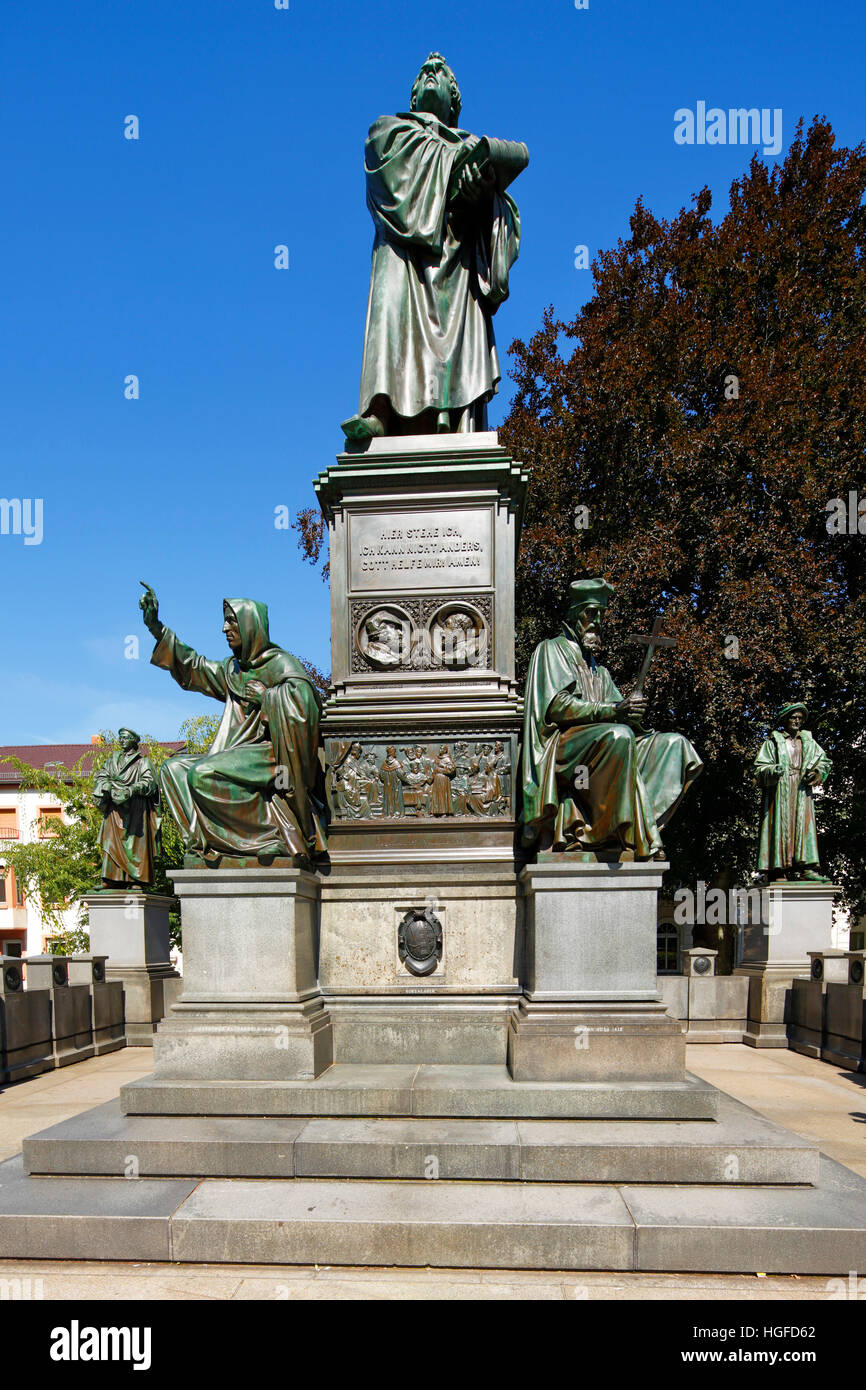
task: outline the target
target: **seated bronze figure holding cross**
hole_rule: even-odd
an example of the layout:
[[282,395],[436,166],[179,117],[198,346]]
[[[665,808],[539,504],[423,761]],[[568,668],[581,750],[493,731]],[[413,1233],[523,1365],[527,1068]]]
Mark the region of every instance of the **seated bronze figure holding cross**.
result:
[[662,634],[662,619],[657,617],[651,633],[634,636],[648,648],[634,689],[623,698],[606,667],[597,664],[602,616],[614,590],[604,579],[584,579],[573,582],[567,618],[558,636],[540,642],[531,659],[526,687],[523,756],[523,846],[543,851],[577,852],[590,859],[664,860],[661,832],[704,765],[690,741],[680,733],[647,731],[642,726],[648,704],[642,688],[655,648],[675,646],[675,640]]

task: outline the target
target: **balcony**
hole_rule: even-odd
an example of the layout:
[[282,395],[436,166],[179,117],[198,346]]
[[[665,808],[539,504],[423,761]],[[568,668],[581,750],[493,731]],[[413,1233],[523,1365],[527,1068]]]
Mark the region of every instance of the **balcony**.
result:
[[0,825],[0,843],[13,840],[18,840],[20,837],[20,832],[18,826],[10,826]]

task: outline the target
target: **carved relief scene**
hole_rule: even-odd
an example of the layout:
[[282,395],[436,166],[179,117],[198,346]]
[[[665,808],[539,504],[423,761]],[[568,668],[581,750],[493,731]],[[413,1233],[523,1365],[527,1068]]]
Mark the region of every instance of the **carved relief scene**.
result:
[[468,600],[463,598],[394,601],[356,600],[352,605],[352,672],[485,669],[489,667],[491,598],[488,594]]
[[492,738],[482,740],[437,741],[412,744],[330,740],[327,745],[327,783],[332,815],[335,820],[354,820],[467,817],[510,818],[512,813],[512,753],[509,740]]

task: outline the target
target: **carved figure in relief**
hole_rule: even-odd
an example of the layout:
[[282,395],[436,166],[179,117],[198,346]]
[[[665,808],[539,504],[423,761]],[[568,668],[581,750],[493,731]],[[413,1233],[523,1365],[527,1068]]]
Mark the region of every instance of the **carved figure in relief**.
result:
[[362,751],[360,743],[353,743],[348,749],[344,756],[332,766],[332,782],[340,815],[347,819],[359,819],[368,818],[371,812],[366,790],[367,777],[362,761]]
[[450,816],[453,812],[451,790],[451,780],[456,774],[457,769],[449,751],[448,745],[443,745],[433,761],[432,770],[433,775],[430,811],[433,816]]
[[386,611],[380,611],[369,616],[364,623],[364,632],[366,639],[365,655],[371,663],[383,667],[393,667],[401,664],[403,643],[401,627],[395,616]]
[[380,774],[382,785],[382,813],[384,817],[401,817],[405,814],[404,793],[403,789],[407,778],[407,772],[397,755],[396,747],[392,745],[386,748],[386,756],[380,767]]

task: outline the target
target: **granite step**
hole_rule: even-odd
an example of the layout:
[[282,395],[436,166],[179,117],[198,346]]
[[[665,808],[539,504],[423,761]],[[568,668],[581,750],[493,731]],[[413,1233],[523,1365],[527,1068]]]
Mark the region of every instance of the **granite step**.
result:
[[715,1118],[718,1092],[709,1083],[688,1074],[682,1082],[637,1082],[619,1079],[608,1083],[514,1082],[505,1064],[391,1064],[377,1065],[342,1063],[333,1065],[315,1080],[259,1081],[195,1081],[149,1076],[121,1087],[121,1106],[125,1114],[304,1116],[434,1116],[455,1118],[612,1119],[686,1120]]
[[165,1260],[204,1263],[306,1264],[578,1270],[838,1274],[866,1267],[866,1180],[822,1157],[816,1186],[661,1185],[308,1179],[207,1179],[195,1184],[159,1179],[27,1177],[18,1158],[0,1165],[0,1258]]
[[721,1093],[717,1120],[480,1120],[472,1118],[274,1117],[123,1115],[116,1100],[48,1128],[24,1140],[24,1168],[32,1174],[121,1176],[131,1170],[139,1176],[358,1178],[553,1182],[803,1184],[817,1180],[819,1154],[815,1144],[776,1125]]

